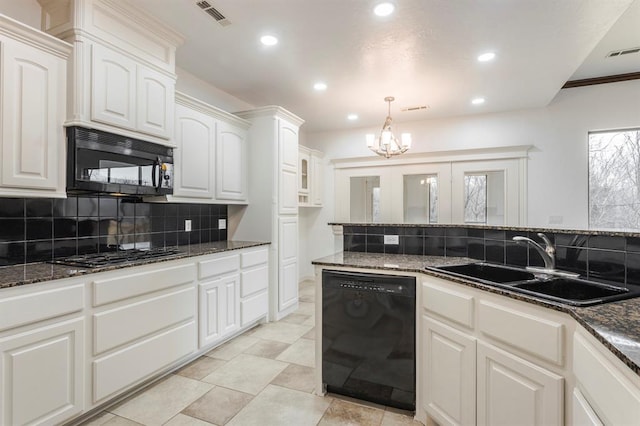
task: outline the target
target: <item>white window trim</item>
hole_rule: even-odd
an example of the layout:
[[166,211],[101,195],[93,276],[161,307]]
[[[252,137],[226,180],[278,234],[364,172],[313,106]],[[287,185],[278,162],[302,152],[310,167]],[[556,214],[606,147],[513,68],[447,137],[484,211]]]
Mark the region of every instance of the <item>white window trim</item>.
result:
[[350,190],[349,179],[353,176],[380,176],[381,194],[381,223],[402,223],[404,219],[403,205],[403,176],[413,174],[437,174],[439,189],[438,224],[464,224],[463,213],[460,209],[459,194],[463,194],[463,177],[465,172],[484,171],[505,171],[505,226],[515,226],[527,223],[527,168],[528,152],[533,145],[520,145],[503,147],[405,154],[389,159],[366,157],[333,159],[335,182],[335,221],[349,223],[350,219]]

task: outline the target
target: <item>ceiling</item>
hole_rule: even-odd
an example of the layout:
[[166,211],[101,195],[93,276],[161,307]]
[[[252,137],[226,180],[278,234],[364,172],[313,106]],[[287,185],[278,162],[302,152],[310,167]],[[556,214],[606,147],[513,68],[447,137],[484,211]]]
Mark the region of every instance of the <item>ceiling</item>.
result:
[[[609,51],[640,46],[640,0],[388,0],[396,5],[395,13],[384,18],[375,16],[372,11],[378,0],[208,0],[231,24],[223,27],[196,5],[197,0],[127,0],[170,25],[187,38],[176,54],[178,66],[224,91],[252,105],[280,105],[306,120],[305,131],[312,132],[381,125],[387,108],[383,100],[386,96],[395,96],[391,114],[398,122],[546,106],[567,80],[640,71],[640,54],[604,59]],[[279,45],[266,47],[259,43],[260,36],[268,33],[278,37]],[[496,52],[496,60],[483,63],[477,61],[478,54]],[[328,88],[321,93],[313,90],[316,81],[326,82]],[[484,105],[471,105],[471,98],[485,97]],[[404,108],[427,105],[428,109],[400,112]],[[359,120],[349,122],[346,117],[351,113],[358,114]]]

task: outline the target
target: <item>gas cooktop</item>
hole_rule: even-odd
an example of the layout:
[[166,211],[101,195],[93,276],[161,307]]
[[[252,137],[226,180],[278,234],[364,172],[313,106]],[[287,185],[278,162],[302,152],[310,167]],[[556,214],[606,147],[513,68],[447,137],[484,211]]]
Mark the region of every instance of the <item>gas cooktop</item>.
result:
[[78,267],[87,268],[95,268],[107,266],[137,262],[142,260],[174,257],[180,254],[179,250],[175,248],[156,248],[158,249],[142,250],[136,249],[120,250],[109,252],[78,255],[63,258],[55,259],[52,263]]

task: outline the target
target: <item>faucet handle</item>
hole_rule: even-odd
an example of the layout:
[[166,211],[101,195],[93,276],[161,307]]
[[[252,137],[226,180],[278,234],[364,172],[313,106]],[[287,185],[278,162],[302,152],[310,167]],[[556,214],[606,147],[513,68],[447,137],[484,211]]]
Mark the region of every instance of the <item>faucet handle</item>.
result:
[[546,245],[546,251],[551,252],[555,252],[555,247],[553,243],[551,241],[545,234],[540,232],[536,234],[543,240]]

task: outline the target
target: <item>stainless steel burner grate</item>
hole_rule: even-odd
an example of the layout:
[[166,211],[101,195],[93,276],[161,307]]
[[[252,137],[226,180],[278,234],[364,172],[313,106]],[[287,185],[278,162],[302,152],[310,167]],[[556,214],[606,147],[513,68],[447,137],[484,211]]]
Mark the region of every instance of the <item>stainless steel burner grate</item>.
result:
[[53,263],[85,268],[94,268],[113,265],[130,263],[150,259],[173,257],[181,253],[177,248],[157,248],[159,249],[143,250],[134,249],[126,250],[121,250],[110,252],[89,254],[72,256],[53,260]]

